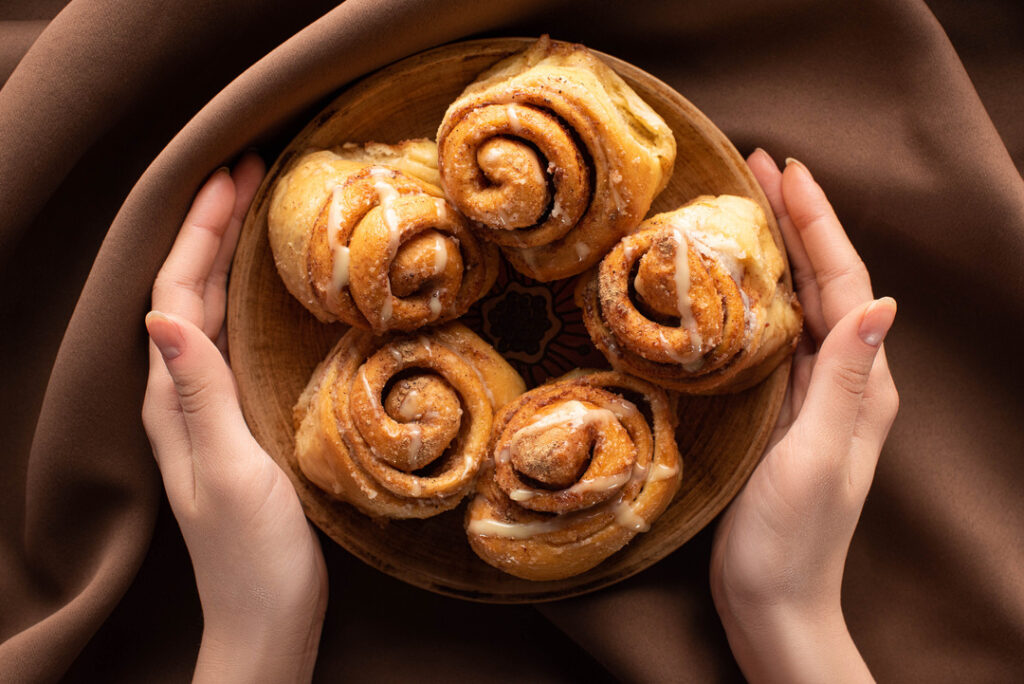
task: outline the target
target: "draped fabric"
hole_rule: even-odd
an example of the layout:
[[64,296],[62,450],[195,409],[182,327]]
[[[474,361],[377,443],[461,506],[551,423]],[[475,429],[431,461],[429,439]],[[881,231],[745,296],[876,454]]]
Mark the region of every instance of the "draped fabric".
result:
[[[1019,494],[1024,478],[1024,370],[1019,351],[1024,322],[1024,40],[1024,11],[1015,0],[964,2],[908,0],[698,0],[691,2],[352,0],[244,1],[13,0],[0,7],[0,357],[0,680],[180,681],[192,671],[201,633],[201,615],[188,556],[166,503],[140,419],[147,363],[144,321],[152,282],[198,186],[212,170],[254,145],[269,162],[324,102],[353,80],[422,49],[465,38],[549,33],[629,60],[675,87],[708,115],[745,155],[761,145],[778,160],[791,155],[808,164],[829,195],[872,275],[876,295],[894,295],[901,309],[886,345],[902,403],[851,548],[842,592],[849,629],[875,676],[884,681],[1007,681],[1024,679],[1024,501]],[[740,679],[707,589],[711,527],[671,556],[636,577],[591,595],[539,606],[501,607],[467,603],[422,592],[367,567],[325,538],[331,596],[316,675],[324,680],[381,681],[728,681]]]

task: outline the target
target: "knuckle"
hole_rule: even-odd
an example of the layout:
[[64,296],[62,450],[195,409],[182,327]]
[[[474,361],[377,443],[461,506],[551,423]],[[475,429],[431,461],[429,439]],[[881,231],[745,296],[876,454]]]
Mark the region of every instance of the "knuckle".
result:
[[179,384],[177,388],[180,403],[183,413],[190,415],[204,412],[210,407],[214,399],[212,389],[209,383],[201,380],[196,380]]
[[206,283],[206,288],[219,290],[226,289],[228,275],[226,270],[216,270],[208,276]]
[[142,424],[147,434],[152,435],[162,431],[167,425],[168,416],[180,414],[181,408],[176,398],[172,401],[168,401],[166,397],[157,396],[154,391],[147,391],[144,397],[141,413]]
[[851,396],[858,397],[862,396],[869,376],[869,370],[846,364],[838,364],[832,369],[831,378],[834,387]]
[[793,276],[796,287],[798,291],[803,291],[808,285],[816,284],[817,276],[813,271],[802,269],[794,269]]
[[819,288],[823,289],[836,284],[847,284],[857,282],[869,282],[869,277],[865,264],[857,258],[851,261],[819,270],[815,275]]
[[172,293],[183,290],[187,292],[201,296],[204,289],[204,283],[180,273],[175,273],[162,268],[158,273],[154,281],[152,292],[152,296],[154,300],[163,298]]

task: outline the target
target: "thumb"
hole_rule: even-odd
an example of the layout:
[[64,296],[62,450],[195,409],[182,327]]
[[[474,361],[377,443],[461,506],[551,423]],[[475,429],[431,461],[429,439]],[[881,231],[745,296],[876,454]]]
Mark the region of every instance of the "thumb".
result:
[[870,373],[876,356],[896,314],[896,301],[889,296],[857,307],[845,315],[828,333],[819,350],[799,419],[816,436],[829,442],[840,440],[847,441],[852,435]]
[[195,458],[201,459],[202,455],[230,447],[239,427],[246,431],[239,404],[233,377],[222,355],[213,342],[194,324],[182,318],[153,310],[146,316],[146,324],[150,337],[158,349],[172,378]]

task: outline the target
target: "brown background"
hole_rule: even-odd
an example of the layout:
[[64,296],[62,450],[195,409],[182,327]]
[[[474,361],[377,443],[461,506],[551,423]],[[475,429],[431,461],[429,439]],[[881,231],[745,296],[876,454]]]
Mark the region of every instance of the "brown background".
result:
[[[145,379],[145,315],[150,285],[199,182],[214,168],[254,144],[269,158],[340,86],[387,63],[437,44],[469,37],[540,34],[579,41],[637,64],[677,88],[715,121],[745,154],[760,144],[778,159],[795,155],[815,170],[872,273],[876,294],[896,296],[901,312],[886,345],[903,402],[850,553],[843,602],[854,638],[876,676],[889,681],[1019,681],[1024,679],[1024,400],[1020,345],[1024,328],[1024,10],[1016,0],[857,1],[493,2],[408,0],[328,2],[210,1],[6,1],[0,13],[0,212],[0,445],[0,680],[183,680],[191,672],[200,634],[200,612],[187,554],[165,501],[138,416]],[[332,593],[316,676],[364,681],[603,681],[728,681],[740,678],[711,604],[707,585],[708,531],[665,561],[625,583],[590,596],[535,608],[476,605],[433,596],[381,575],[326,543]]]

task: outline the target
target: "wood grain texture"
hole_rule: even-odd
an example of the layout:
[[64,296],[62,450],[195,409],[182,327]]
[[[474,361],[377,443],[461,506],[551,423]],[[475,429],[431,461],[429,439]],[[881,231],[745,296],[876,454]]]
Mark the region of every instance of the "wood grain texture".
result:
[[[480,561],[469,548],[463,528],[463,507],[427,520],[377,522],[334,500],[303,478],[294,458],[292,408],[315,367],[345,330],[345,325],[322,325],[288,294],[275,269],[267,238],[268,190],[294,157],[309,147],[326,147],[348,141],[396,142],[411,137],[433,137],[446,108],[475,76],[496,61],[528,45],[532,39],[492,39],[453,44],[416,55],[377,72],[344,91],[297,136],[271,167],[250,209],[234,259],[229,291],[227,320],[232,366],[237,377],[244,415],[257,440],[289,475],[311,520],[340,545],[373,567],[423,589],[471,600],[500,603],[537,602],[582,594],[623,580],[671,553],[705,527],[738,492],[762,454],[784,397],[791,363],[787,360],[763,383],[739,395],[681,399],[678,438],[685,476],[678,497],[651,530],[589,572],[564,580],[537,583],[508,576]],[[769,204],[738,152],[718,129],[686,99],[654,77],[618,59],[601,55],[666,121],[675,134],[678,150],[674,174],[666,190],[655,200],[651,213],[673,209],[698,194],[737,194],[754,198],[764,208],[777,243],[783,244]]]

